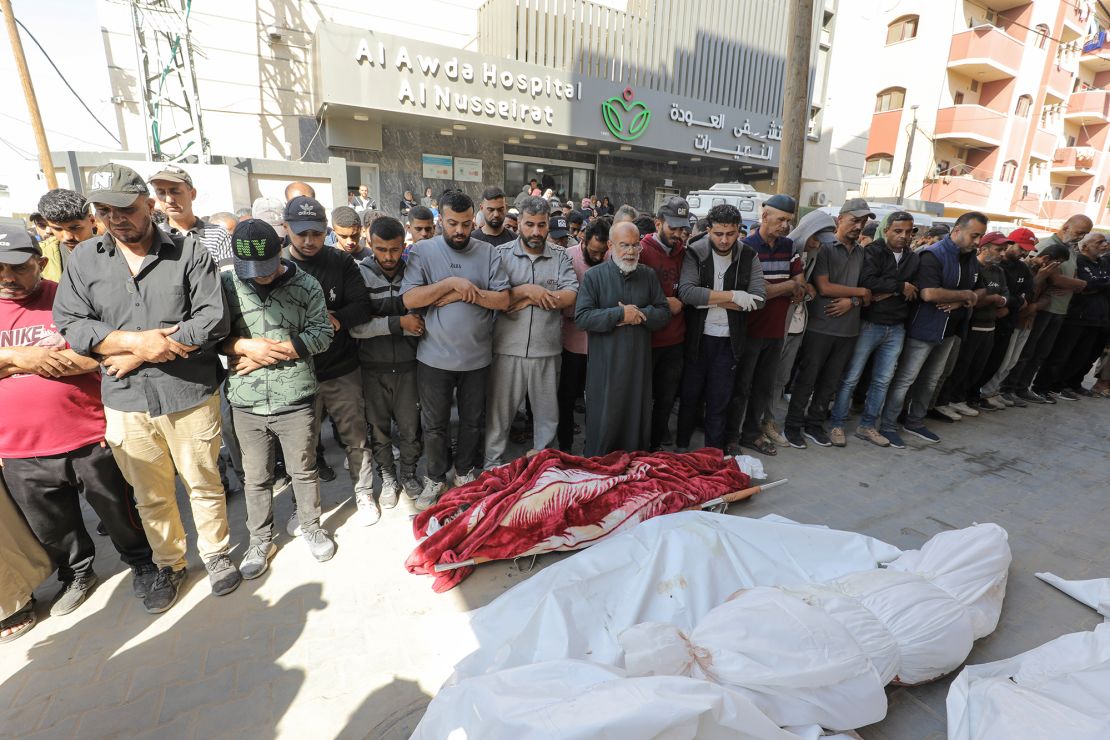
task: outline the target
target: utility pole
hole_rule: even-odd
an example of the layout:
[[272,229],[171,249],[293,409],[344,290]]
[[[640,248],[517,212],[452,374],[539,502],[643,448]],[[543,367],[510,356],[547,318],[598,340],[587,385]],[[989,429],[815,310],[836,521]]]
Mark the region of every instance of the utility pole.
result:
[[917,113],[918,105],[913,105],[911,108],[913,115],[912,127],[910,132],[904,164],[900,182],[897,204],[902,206],[906,189],[908,176],[910,170],[915,136],[917,128]]
[[6,26],[21,82],[39,154],[40,165],[44,173],[47,185],[51,190],[58,187],[56,174],[53,164],[35,93],[27,65],[21,40],[10,0],[0,0],[0,9],[4,13]]
[[800,200],[804,151],[810,117],[809,80],[810,74],[813,9],[814,0],[792,0],[789,5],[787,26],[790,30],[786,59],[783,104],[783,119],[778,191]]

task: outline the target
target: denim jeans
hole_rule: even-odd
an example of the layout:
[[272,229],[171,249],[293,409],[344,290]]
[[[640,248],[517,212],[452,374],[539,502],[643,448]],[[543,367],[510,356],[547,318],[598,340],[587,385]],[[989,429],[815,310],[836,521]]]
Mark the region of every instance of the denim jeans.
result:
[[881,417],[880,431],[898,431],[898,418],[902,412],[906,397],[932,352],[939,344],[924,341],[910,337],[905,339],[903,348],[898,360],[896,371],[889,388]]
[[917,378],[907,394],[907,399],[904,426],[912,428],[922,426],[928,410],[933,407],[941,385],[951,372],[954,361],[953,355],[959,352],[961,340],[960,336],[949,336],[935,346],[929,354],[921,368]]
[[904,343],[905,329],[903,324],[884,325],[863,321],[853,355],[836,397],[831,414],[831,427],[842,427],[849,413],[853,393],[871,356],[875,354],[871,377],[860,422],[860,427],[874,427],[880,413]]

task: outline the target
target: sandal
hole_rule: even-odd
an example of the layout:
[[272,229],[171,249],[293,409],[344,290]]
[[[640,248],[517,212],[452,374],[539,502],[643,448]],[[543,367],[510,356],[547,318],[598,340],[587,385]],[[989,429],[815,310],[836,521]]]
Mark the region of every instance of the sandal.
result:
[[12,630],[8,635],[0,635],[0,643],[10,642],[20,637],[34,627],[37,622],[37,616],[34,609],[35,601],[33,597],[28,605],[8,618],[0,621],[0,632],[7,630]]
[[764,436],[760,436],[751,443],[746,445],[761,454],[768,456],[773,456],[777,455],[777,447],[769,440]]

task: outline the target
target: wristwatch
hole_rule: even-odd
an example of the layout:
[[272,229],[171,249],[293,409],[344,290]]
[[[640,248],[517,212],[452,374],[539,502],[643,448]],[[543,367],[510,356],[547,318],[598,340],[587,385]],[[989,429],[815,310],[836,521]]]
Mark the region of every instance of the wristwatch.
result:
[[860,304],[860,298],[854,296],[850,298],[851,303],[853,307],[858,307]]

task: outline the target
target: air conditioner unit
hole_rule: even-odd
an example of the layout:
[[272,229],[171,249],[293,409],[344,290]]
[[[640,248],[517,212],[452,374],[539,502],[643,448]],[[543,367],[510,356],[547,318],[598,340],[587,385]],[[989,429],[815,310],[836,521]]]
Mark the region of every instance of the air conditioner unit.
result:
[[827,193],[823,191],[816,191],[811,195],[810,204],[816,207],[822,207],[828,205],[829,199]]

